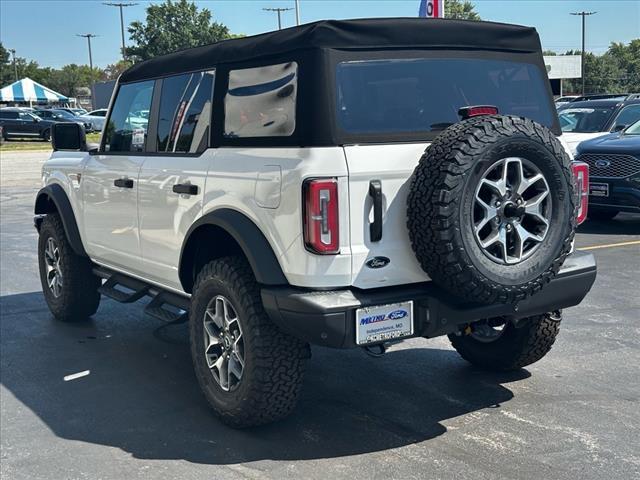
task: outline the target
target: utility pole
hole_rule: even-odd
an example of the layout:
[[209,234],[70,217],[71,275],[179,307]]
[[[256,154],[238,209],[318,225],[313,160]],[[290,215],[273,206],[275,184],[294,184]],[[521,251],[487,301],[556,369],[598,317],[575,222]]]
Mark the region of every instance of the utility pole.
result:
[[277,12],[278,22],[278,30],[282,30],[281,17],[281,12],[292,10],[294,9],[290,8],[263,8],[264,12],[265,11]]
[[105,2],[102,4],[109,6],[118,7],[120,14],[121,32],[122,52],[123,60],[126,60],[125,40],[124,27],[123,11],[123,7],[126,7],[138,5],[137,3],[113,3]]
[[91,42],[91,38],[94,38],[98,36],[96,35],[88,33],[86,34],[76,34],[76,36],[86,38],[88,43],[89,61],[89,65],[92,72],[93,70],[92,55]]
[[17,82],[18,80],[18,76],[16,60],[16,53],[15,49],[9,49],[13,57],[13,64],[15,81]]
[[296,21],[296,25],[300,26],[300,9],[299,0],[295,0],[295,11]]
[[581,94],[584,96],[585,94],[585,20],[586,16],[595,15],[598,12],[592,12],[583,11],[579,12],[572,12],[569,14],[576,16],[582,16],[582,43],[581,66],[582,90]]

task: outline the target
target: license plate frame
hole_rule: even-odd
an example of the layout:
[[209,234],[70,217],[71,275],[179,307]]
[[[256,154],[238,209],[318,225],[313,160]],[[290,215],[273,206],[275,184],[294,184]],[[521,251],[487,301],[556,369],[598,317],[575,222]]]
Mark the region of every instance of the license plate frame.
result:
[[355,320],[356,338],[356,344],[360,346],[369,345],[386,341],[403,339],[413,336],[414,332],[414,301],[405,301],[387,304],[360,308],[356,310]]
[[609,197],[609,184],[607,183],[593,182],[592,184],[590,181],[589,188],[589,196],[598,197]]

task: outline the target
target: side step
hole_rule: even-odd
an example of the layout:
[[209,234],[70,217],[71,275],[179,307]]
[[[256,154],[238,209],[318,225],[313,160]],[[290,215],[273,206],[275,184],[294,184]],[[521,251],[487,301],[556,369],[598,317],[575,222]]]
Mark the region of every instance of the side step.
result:
[[94,274],[106,280],[98,289],[100,293],[121,303],[132,303],[146,296],[153,298],[144,308],[145,313],[165,322],[180,323],[187,321],[190,304],[190,299],[186,296],[182,296],[151,285],[143,281],[97,266],[93,271]]
[[131,303],[136,301],[147,295],[149,292],[150,286],[141,281],[119,274],[113,274],[108,277],[106,282],[97,289],[100,293],[121,303]]
[[189,301],[185,298],[169,292],[163,291],[154,296],[151,302],[145,307],[144,311],[149,315],[166,322],[177,323],[187,322],[188,318]]

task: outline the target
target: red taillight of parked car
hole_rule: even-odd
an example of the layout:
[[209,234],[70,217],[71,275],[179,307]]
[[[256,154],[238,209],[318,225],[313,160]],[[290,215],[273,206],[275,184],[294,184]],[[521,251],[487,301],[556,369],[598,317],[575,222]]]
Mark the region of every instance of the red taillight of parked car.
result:
[[579,203],[577,215],[577,221],[578,225],[584,222],[587,219],[589,187],[589,168],[587,164],[583,162],[572,162],[572,169],[576,186],[576,190]]
[[338,184],[336,178],[325,179],[308,180],[303,186],[304,206],[304,238],[306,247],[317,254],[335,254],[339,252],[339,219],[338,196]]

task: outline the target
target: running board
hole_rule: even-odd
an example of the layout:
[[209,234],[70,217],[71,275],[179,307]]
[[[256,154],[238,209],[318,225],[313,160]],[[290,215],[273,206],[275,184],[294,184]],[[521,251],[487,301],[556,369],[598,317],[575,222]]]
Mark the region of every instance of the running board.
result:
[[98,289],[100,293],[121,303],[131,303],[147,296],[152,299],[144,308],[145,313],[164,322],[181,323],[187,321],[190,302],[188,297],[167,291],[138,279],[100,267],[95,267],[92,273],[106,280]]

